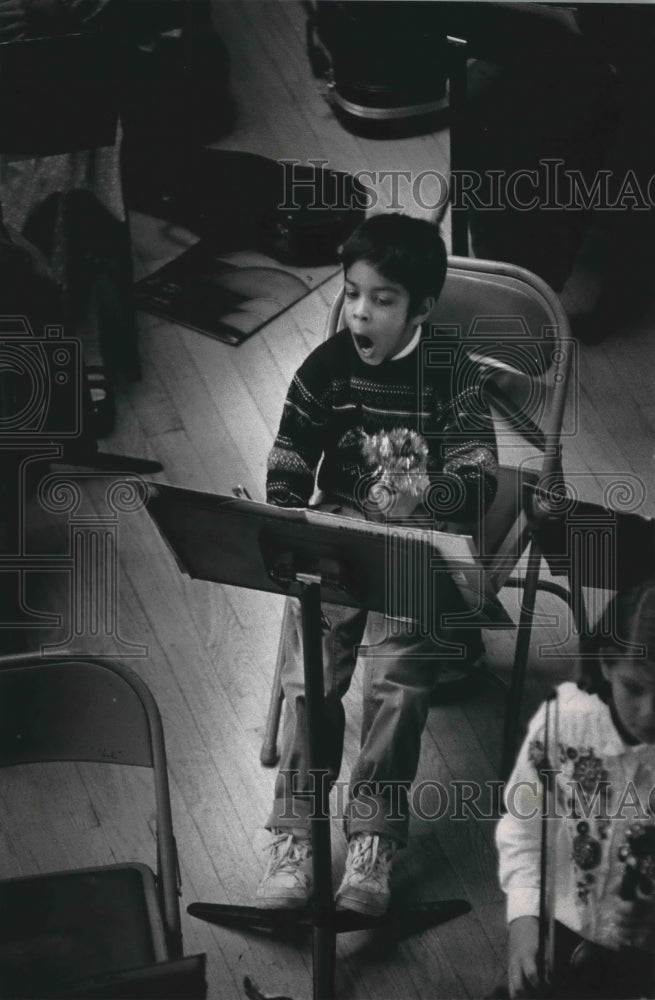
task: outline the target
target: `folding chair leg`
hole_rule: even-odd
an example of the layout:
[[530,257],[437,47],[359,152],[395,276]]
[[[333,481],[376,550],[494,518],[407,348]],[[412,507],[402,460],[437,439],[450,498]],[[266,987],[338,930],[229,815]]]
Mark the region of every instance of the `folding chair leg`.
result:
[[[450,177],[456,176],[459,170],[466,170],[470,167],[469,154],[469,138],[467,88],[467,44],[462,40],[448,35],[449,51],[450,141]],[[456,206],[451,202],[451,245],[453,254],[464,257],[469,255],[468,215],[466,206]]]
[[588,635],[590,629],[584,596],[577,574],[573,571],[569,576],[569,586],[571,598],[571,607],[574,620],[578,631],[578,635],[582,637]]
[[522,704],[526,672],[529,654],[534,611],[539,581],[539,573],[541,561],[541,554],[534,540],[530,548],[520,615],[514,661],[506,711],[500,775],[503,782],[508,778],[513,765]]
[[274,767],[280,757],[277,746],[278,734],[284,697],[281,681],[281,674],[285,659],[285,640],[291,612],[289,601],[286,599],[283,613],[273,683],[271,691],[264,738],[260,754],[260,763],[266,767]]

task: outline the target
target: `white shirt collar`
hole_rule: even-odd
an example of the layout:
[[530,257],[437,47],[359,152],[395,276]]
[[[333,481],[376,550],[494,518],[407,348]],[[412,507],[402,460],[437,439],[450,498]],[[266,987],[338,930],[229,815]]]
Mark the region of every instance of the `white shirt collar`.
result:
[[392,361],[398,360],[410,354],[416,347],[420,339],[421,333],[421,325],[418,325],[415,330],[410,342],[398,353],[391,358]]

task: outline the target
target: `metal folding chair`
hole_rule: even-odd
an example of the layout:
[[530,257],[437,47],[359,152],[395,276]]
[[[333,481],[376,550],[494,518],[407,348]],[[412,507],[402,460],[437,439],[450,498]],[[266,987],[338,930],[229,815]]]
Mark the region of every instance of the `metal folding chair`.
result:
[[[3,998],[102,995],[103,982],[114,997],[129,995],[127,983],[159,978],[162,992],[151,992],[148,996],[202,997],[197,984],[205,978],[196,961],[193,972],[194,992],[175,992],[171,982],[190,971],[176,963],[182,959],[178,863],[172,823],[163,729],[158,708],[147,686],[131,669],[117,663],[95,658],[73,659],[25,654],[0,657],[0,770],[17,765],[89,761],[147,768],[151,771],[155,805],[156,872],[142,862],[115,862],[102,866],[36,874],[0,880],[0,962]],[[159,963],[172,963],[167,986]]]
[[[517,462],[500,465],[497,496],[481,523],[476,541],[487,584],[497,596],[506,587],[521,587],[523,592],[507,706],[501,768],[504,776],[510,769],[517,737],[537,589],[555,593],[571,607],[579,629],[584,625],[584,604],[579,586],[564,587],[540,577],[541,555],[524,511],[525,485],[544,485],[552,491],[561,483],[561,439],[565,402],[575,346],[570,336],[568,321],[555,294],[540,278],[523,269],[507,264],[450,256],[446,284],[429,322],[432,336],[426,350],[426,364],[433,346],[449,353],[454,365],[464,371],[469,364],[484,381],[484,391],[498,420],[499,447]],[[280,679],[284,656],[285,619],[278,651],[275,676],[260,759],[265,766],[273,766],[278,759],[277,739],[283,696]],[[331,337],[340,327],[343,292],[336,299],[329,314],[326,335]],[[512,576],[525,554],[528,560],[517,576]]]

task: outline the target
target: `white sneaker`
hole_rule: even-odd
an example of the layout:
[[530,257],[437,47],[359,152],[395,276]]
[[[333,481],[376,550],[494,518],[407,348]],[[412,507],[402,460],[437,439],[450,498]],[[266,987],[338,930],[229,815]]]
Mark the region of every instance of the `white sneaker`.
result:
[[257,905],[263,908],[301,908],[307,905],[311,897],[313,889],[312,866],[312,848],[309,836],[301,836],[290,831],[277,830],[270,846],[270,859],[265,873],[256,892]]
[[339,910],[348,909],[367,915],[376,916],[384,914],[387,910],[390,898],[390,876],[392,861],[397,849],[396,842],[390,838],[377,834],[357,833],[350,838],[345,873],[336,896],[336,905]]

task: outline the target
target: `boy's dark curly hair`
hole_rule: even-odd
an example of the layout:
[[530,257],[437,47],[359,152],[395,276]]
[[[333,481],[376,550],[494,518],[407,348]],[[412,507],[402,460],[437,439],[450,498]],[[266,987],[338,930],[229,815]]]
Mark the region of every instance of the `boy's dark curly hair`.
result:
[[410,297],[410,308],[419,306],[424,299],[430,296],[439,297],[445,281],[447,266],[447,252],[438,226],[424,219],[420,219],[397,213],[383,213],[369,218],[359,225],[345,242],[341,251],[341,261],[345,272],[358,261],[364,261],[378,269],[382,275],[406,289]]
[[606,703],[610,701],[611,689],[602,672],[601,661],[610,666],[618,660],[628,657],[655,664],[655,577],[650,577],[640,583],[617,594],[608,604],[592,632],[581,640],[580,656],[577,682],[580,689],[597,695]]

